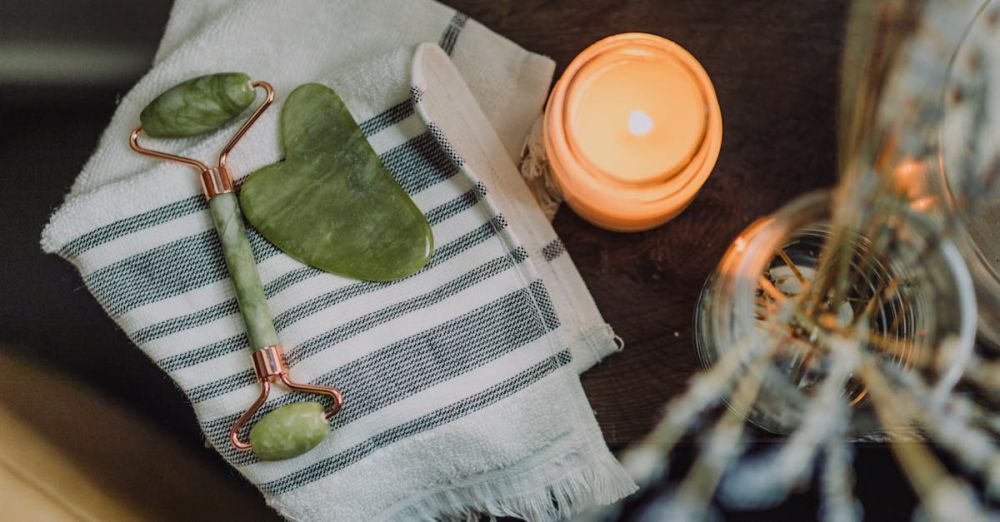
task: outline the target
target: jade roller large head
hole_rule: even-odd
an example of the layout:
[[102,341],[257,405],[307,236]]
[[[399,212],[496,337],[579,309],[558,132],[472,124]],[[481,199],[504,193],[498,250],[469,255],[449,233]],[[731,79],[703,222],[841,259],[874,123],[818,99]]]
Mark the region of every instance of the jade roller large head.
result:
[[[276,333],[247,236],[240,207],[227,163],[228,154],[274,100],[274,90],[268,82],[250,80],[247,75],[239,73],[221,73],[199,77],[179,84],[161,94],[142,110],[140,117],[141,125],[131,133],[130,147],[138,153],[192,167],[199,171],[203,188],[223,249],[224,257],[235,288],[239,308],[244,321],[250,345],[253,367],[260,386],[260,395],[246,412],[235,422],[230,431],[231,444],[239,451],[253,450],[262,461],[292,458],[308,451],[320,443],[329,431],[328,419],[341,409],[344,400],[336,388],[296,383],[290,379],[284,354]],[[217,167],[210,167],[198,160],[140,147],[138,139],[143,132],[153,137],[172,138],[193,136],[215,130],[237,118],[254,102],[257,87],[266,91],[266,97],[236,132],[219,154]],[[294,391],[324,395],[333,401],[328,411],[319,402],[304,402],[288,404],[265,415],[250,430],[249,443],[240,439],[240,432],[267,400],[271,385],[279,383]]]

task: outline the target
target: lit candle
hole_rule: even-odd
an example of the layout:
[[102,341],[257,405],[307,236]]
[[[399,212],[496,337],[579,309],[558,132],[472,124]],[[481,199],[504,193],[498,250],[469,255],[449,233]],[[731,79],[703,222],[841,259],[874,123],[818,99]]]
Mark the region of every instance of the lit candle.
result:
[[617,231],[635,231],[653,228],[675,217],[690,203],[713,169],[721,146],[722,125],[721,114],[715,92],[708,75],[693,56],[675,43],[654,35],[630,33],[610,37],[593,44],[574,59],[555,86],[548,102],[545,118],[545,145],[552,173],[569,205],[581,216],[599,226]]

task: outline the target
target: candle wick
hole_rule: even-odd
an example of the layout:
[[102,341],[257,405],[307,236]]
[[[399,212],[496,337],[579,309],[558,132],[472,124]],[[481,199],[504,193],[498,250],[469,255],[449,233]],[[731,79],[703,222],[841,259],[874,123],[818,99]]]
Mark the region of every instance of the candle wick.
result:
[[638,137],[644,136],[648,134],[652,131],[654,122],[651,117],[642,111],[638,110],[634,110],[630,112],[628,122],[628,129],[631,134]]

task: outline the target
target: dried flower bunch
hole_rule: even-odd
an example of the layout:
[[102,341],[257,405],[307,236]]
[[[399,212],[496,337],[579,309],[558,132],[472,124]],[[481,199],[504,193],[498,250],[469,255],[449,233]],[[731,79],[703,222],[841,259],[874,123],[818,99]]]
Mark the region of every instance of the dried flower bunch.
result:
[[[663,477],[676,444],[697,430],[701,446],[688,474],[643,512],[650,520],[704,519],[716,501],[732,509],[755,509],[774,505],[815,481],[822,501],[819,514],[823,520],[858,520],[864,515],[853,494],[852,440],[886,441],[919,500],[918,515],[934,520],[986,520],[1000,516],[996,508],[1000,493],[1000,421],[996,402],[1000,397],[1000,354],[995,346],[975,343],[977,316],[989,323],[989,314],[977,313],[976,294],[985,291],[967,267],[968,252],[956,244],[978,207],[995,201],[1000,187],[1000,146],[993,125],[1000,125],[1000,2],[989,0],[858,0],[852,8],[843,74],[840,182],[832,193],[808,195],[749,227],[733,244],[703,293],[696,323],[697,348],[709,367],[691,380],[688,391],[670,402],[655,430],[622,457],[626,467],[644,485]],[[748,425],[785,435],[780,444],[752,454],[746,452]]]

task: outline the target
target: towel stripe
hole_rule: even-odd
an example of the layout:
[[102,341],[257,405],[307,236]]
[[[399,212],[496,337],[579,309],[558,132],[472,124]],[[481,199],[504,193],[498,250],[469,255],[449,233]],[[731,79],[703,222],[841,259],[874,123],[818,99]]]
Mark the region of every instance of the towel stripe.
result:
[[[194,235],[181,238],[133,256],[118,261],[84,276],[84,280],[90,290],[110,314],[117,316],[144,305],[162,300],[227,278],[228,274],[217,233],[210,229]],[[255,229],[247,228],[248,238],[255,257],[260,262],[280,253],[278,249],[268,242]]]
[[414,113],[414,108],[412,98],[407,99],[393,106],[379,114],[358,125],[365,136],[371,136],[405,119]]
[[[58,253],[66,259],[78,256],[88,250],[126,235],[140,231],[209,208],[201,195],[183,199],[112,223],[92,230],[66,243]],[[408,117],[414,113],[413,100],[409,98],[359,124],[363,133],[369,137]]]
[[[166,371],[174,371],[205,362],[209,360],[246,347],[248,342],[245,331],[240,334],[181,353],[160,359],[156,362]],[[493,235],[493,229],[488,224],[484,224],[437,250],[427,270],[483,242]],[[359,282],[328,293],[313,300],[314,304],[323,301],[329,306],[387,287],[394,283]],[[320,309],[319,308],[308,310],[301,304],[298,312],[293,315],[286,311],[282,316],[288,325],[292,323]],[[308,266],[292,272],[303,274],[302,280],[315,276],[324,276]],[[235,299],[209,308],[239,309]],[[207,323],[223,316],[212,316],[199,313],[197,319]],[[199,326],[203,323],[189,325],[181,330]],[[523,249],[519,249],[526,259],[527,253]],[[266,295],[271,296],[265,288]]]
[[[327,347],[341,342],[357,334],[371,329],[405,314],[429,307],[514,267],[527,259],[527,252],[522,248],[518,248],[513,259],[507,256],[494,259],[459,276],[447,283],[431,291],[416,297],[402,301],[367,315],[341,325],[322,336],[313,338],[289,351],[287,355],[289,364],[296,364],[318,353]],[[333,304],[332,302],[321,307],[325,308]]]
[[[113,263],[84,276],[84,281],[98,300],[113,315],[119,315],[149,303],[169,298],[228,277],[219,241],[214,230],[207,230],[198,234],[182,238]],[[454,176],[457,170],[429,133],[424,133],[383,154],[383,163],[411,196]],[[278,253],[277,249],[251,227],[247,229],[256,259],[260,262]]]
[[[320,275],[324,273],[309,267],[302,267],[278,277],[265,285],[264,289],[267,296],[272,296],[289,287],[311,277]],[[431,214],[427,215],[429,221],[432,225],[441,222],[461,213],[457,208],[442,208],[441,215],[437,216]],[[445,260],[451,257],[448,248],[450,244],[435,248],[435,252],[427,266],[429,268],[437,265],[440,261],[434,259],[441,255]],[[468,203],[474,207],[476,200],[472,199],[477,195],[467,193],[460,197],[462,201],[454,200],[447,205],[454,203],[456,207]],[[471,230],[467,235],[477,234],[479,229]],[[455,247],[460,248],[455,254],[462,252],[467,247]],[[475,236],[485,240],[487,236]]]
[[401,186],[408,195],[414,195],[432,186],[453,176],[458,171],[458,166],[454,165],[448,155],[438,147],[433,137],[428,131],[379,156],[383,164]]
[[[424,295],[371,313],[350,323],[356,330],[352,332],[344,332],[340,339],[326,341],[330,344],[360,333],[405,313],[429,306],[511,267],[501,265],[495,260],[493,265],[485,265],[465,273],[450,282]],[[295,307],[276,317],[275,322],[279,332],[288,326],[326,308],[389,286],[387,283],[360,282],[329,292]],[[246,348],[248,342],[245,332],[238,335],[159,360],[157,364],[167,371],[173,371],[203,363],[214,358]],[[303,344],[297,350],[288,353],[289,363],[293,364],[295,360],[305,358],[323,349],[323,344],[313,340]],[[468,247],[477,237],[465,237],[464,244],[460,243],[448,253],[450,258]],[[518,247],[516,262],[520,263],[527,258],[527,251]],[[427,301],[421,304],[420,299]]]
[[[352,297],[375,291],[398,283],[391,283],[361,282],[337,289],[327,293],[305,301],[275,317],[274,320],[276,328],[283,329],[304,317],[305,317]],[[451,248],[448,257],[456,255],[459,250],[463,250],[473,244],[477,244],[489,235],[484,233],[470,237],[466,236],[459,239],[465,243],[460,243],[458,248]],[[473,272],[465,272],[466,276]],[[497,258],[502,261],[507,258]],[[440,264],[443,260],[435,264]],[[489,275],[497,273],[495,271]]]
[[[365,392],[355,385],[365,379],[374,378],[405,382],[404,387],[411,390],[410,395],[478,367],[539,337],[546,332],[528,306],[529,290],[521,289],[476,309],[413,336],[392,343],[315,379],[313,383],[349,388],[362,395],[351,399],[355,413],[349,414],[352,420],[362,417],[392,402],[385,398],[394,393],[389,386],[378,385]],[[207,439],[218,445],[225,441],[229,430],[241,414],[234,414],[207,421],[202,424]],[[261,416],[285,404],[297,400],[302,397],[289,394],[268,402],[257,415]],[[422,372],[414,371],[422,361],[413,355],[418,352],[432,355],[435,368]],[[372,367],[363,365],[378,360],[378,375],[366,377]],[[347,415],[348,408],[330,421],[342,428],[348,422],[337,420],[341,415]],[[362,397],[376,397],[379,407],[375,408],[363,401]],[[254,384],[253,374],[249,371],[248,380],[242,386]],[[437,343],[428,343],[427,339],[436,339]]]
[[[184,315],[174,317],[138,330],[131,335],[133,342],[142,344],[181,331],[199,326],[239,311],[235,298],[224,302]],[[462,195],[427,212],[426,217],[432,226],[442,222],[474,206],[478,200],[476,193],[471,190]],[[306,279],[323,275],[322,271],[309,267],[299,267],[280,276],[265,285],[265,296],[271,297],[283,290]],[[450,258],[455,246],[451,243],[438,248],[430,266],[439,262],[436,257]],[[174,368],[163,368],[168,371]]]
[[467,22],[468,16],[457,11],[450,21],[448,26],[439,41],[439,45],[448,55],[452,54],[459,35]]
[[503,399],[523,390],[570,363],[572,358],[569,350],[563,350],[549,358],[486,390],[458,401],[434,412],[380,433],[349,449],[308,466],[279,479],[260,484],[260,489],[266,494],[282,494],[316,481],[345,468],[377,450],[414,435],[443,425],[487,407]]
[[97,228],[70,241],[60,250],[59,254],[66,259],[76,257],[88,250],[117,238],[176,219],[208,208],[204,197],[196,196],[184,199],[131,217],[116,221],[108,225]]
[[565,244],[558,238],[556,238],[549,243],[542,249],[542,253],[545,260],[550,262],[557,258],[566,252]]
[[[345,409],[331,420],[331,428],[336,430],[394,403],[481,367],[540,338],[550,331],[534,314],[529,301],[532,290],[528,287],[504,296],[478,309],[416,335],[397,341],[320,376],[314,382],[338,387],[353,407]],[[239,415],[228,415],[208,422],[202,426],[207,439],[219,446],[223,456],[238,466],[258,462],[252,454],[238,453],[227,444],[229,430]],[[248,427],[266,413],[286,404],[302,400],[302,394],[287,394],[271,401],[249,422]]]
[[[193,403],[201,402],[228,393],[241,386],[245,386],[254,382],[254,373],[248,369],[242,372],[210,382],[190,388],[187,392],[189,398]],[[314,337],[287,351],[286,355],[289,364],[293,365],[319,352],[335,343],[340,342],[355,334],[339,327],[320,335]],[[172,360],[171,364],[189,366],[223,354],[214,352],[220,350],[232,351],[246,345],[229,342],[242,340],[241,336],[224,341],[223,347],[209,346],[211,352],[193,356],[193,360],[187,359],[185,353],[178,357],[183,361]],[[519,262],[528,257],[527,253],[522,249],[518,249]],[[342,298],[336,291],[331,294],[331,299]],[[404,309],[395,311],[397,315],[411,310]],[[371,315],[376,316],[383,311],[378,311]],[[429,306],[425,304],[417,308]],[[409,306],[415,306],[412,302]]]

